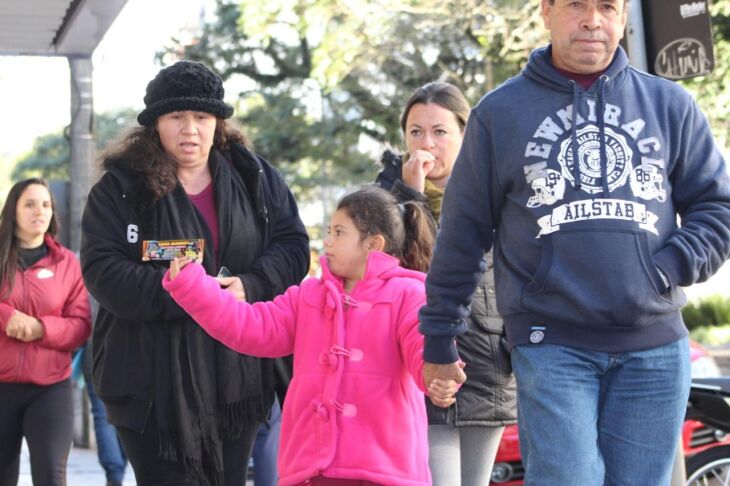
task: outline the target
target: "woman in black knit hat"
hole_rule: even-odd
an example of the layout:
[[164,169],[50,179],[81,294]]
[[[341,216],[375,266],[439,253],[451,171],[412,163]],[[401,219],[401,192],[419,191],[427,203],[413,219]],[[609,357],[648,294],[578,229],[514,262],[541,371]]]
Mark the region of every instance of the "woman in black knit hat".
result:
[[91,190],[83,217],[81,258],[84,277],[90,293],[101,303],[94,329],[93,372],[95,390],[105,403],[110,423],[116,426],[140,485],[244,485],[247,461],[259,424],[264,421],[273,400],[273,373],[270,361],[237,354],[207,336],[161,287],[162,277],[168,266],[164,252],[143,252],[152,240],[163,247],[169,239],[191,251],[198,244],[189,240],[204,240],[200,257],[209,274],[219,275],[224,266],[232,276],[219,276],[221,286],[243,301],[270,300],[306,276],[309,262],[308,239],[295,202],[281,175],[268,163],[247,148],[244,136],[225,121],[234,111],[223,99],[222,79],[201,63],[182,61],[164,69],[149,83],[144,100],[146,108],[137,117],[140,124],[103,158],[106,173]]

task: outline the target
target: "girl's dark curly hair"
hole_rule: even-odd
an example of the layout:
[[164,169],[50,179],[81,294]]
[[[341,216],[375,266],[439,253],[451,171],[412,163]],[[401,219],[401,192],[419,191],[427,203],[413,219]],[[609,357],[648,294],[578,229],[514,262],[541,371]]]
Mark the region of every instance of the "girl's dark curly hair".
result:
[[399,259],[403,267],[424,272],[429,268],[435,241],[436,229],[433,220],[420,203],[410,201],[400,205],[392,194],[374,185],[366,185],[345,196],[338,204],[337,209],[343,209],[353,221],[363,240],[369,236],[382,235],[385,241],[384,252]]

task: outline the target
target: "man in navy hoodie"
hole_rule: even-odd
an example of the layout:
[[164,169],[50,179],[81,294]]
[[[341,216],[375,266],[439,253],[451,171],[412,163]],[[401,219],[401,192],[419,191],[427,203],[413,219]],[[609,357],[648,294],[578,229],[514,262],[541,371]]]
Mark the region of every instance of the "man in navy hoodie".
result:
[[523,72],[483,98],[470,114],[462,148],[446,191],[435,254],[426,284],[428,301],[421,314],[427,382],[436,377],[463,379],[453,338],[465,331],[464,317],[479,275],[479,263],[484,252],[494,246],[498,307],[504,322],[518,385],[520,440],[528,485],[667,485],[685,409],[690,380],[687,332],[679,312],[686,299],[680,287],[709,279],[730,255],[730,178],[723,158],[716,147],[707,120],[689,94],[675,83],[634,70],[618,43],[626,26],[628,2],[621,0],[541,0],[542,17],[551,34],[551,45],[533,52]]

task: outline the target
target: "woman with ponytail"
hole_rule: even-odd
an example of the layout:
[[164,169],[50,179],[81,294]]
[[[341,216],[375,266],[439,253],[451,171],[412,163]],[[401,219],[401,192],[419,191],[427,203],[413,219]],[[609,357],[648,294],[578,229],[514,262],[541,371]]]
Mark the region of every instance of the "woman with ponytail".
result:
[[[430,462],[434,486],[480,486],[489,484],[492,468],[504,426],[516,422],[516,394],[509,356],[504,345],[502,320],[496,309],[496,300],[492,253],[484,255],[483,265],[484,273],[472,301],[467,332],[457,338],[457,347],[469,377],[456,395],[456,403],[440,402],[431,397],[433,403],[427,402],[429,429]],[[439,221],[442,198],[458,154],[469,114],[469,104],[457,87],[448,83],[433,82],[416,89],[407,101],[400,120],[407,151],[403,156],[388,150],[382,156],[383,169],[375,181],[382,187],[392,192],[400,202],[415,201],[427,207],[435,222]]]

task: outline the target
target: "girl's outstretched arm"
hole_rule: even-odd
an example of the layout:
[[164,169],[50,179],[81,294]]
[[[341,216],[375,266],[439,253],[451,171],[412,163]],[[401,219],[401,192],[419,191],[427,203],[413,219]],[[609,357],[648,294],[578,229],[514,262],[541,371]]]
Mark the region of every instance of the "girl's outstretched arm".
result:
[[209,335],[237,352],[262,357],[277,357],[292,354],[294,347],[299,286],[293,286],[273,301],[250,304],[244,301],[237,301],[231,293],[221,289],[217,280],[206,274],[204,269],[200,264],[174,260],[163,278],[162,285],[174,299]]

